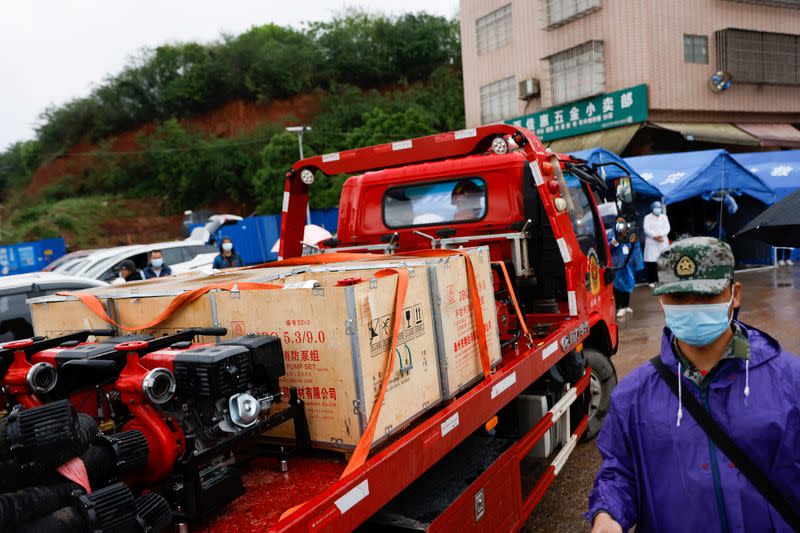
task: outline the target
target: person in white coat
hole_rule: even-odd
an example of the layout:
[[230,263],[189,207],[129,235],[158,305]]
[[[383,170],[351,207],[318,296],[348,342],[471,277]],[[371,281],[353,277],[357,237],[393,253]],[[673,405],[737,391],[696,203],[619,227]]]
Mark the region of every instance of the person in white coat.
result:
[[653,287],[658,280],[657,267],[657,260],[662,251],[666,249],[669,245],[668,235],[670,231],[670,226],[668,218],[663,212],[663,207],[660,201],[656,201],[651,204],[651,212],[644,217],[643,228],[645,235],[644,259],[649,286]]

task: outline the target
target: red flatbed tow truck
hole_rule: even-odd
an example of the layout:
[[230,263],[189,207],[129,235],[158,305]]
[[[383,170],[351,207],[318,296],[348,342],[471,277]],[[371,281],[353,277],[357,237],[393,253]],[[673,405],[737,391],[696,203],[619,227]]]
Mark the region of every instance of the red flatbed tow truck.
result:
[[[502,362],[490,376],[427,415],[400,435],[373,451],[364,464],[340,480],[345,464],[343,456],[317,451],[290,456],[284,471],[274,459],[255,458],[245,466],[245,494],[202,528],[209,531],[513,531],[521,528],[563,467],[579,439],[598,432],[617,376],[610,360],[617,346],[608,246],[593,190],[605,189],[605,182],[581,161],[547,151],[532,132],[507,125],[495,125],[307,158],[294,164],[287,173],[284,197],[280,257],[300,257],[307,202],[315,173],[359,175],[348,179],[342,192],[338,238],[327,242],[322,252],[347,251],[397,253],[419,249],[487,245],[497,266],[495,284],[503,350]],[[634,238],[630,180],[623,176],[617,186],[617,236]],[[459,204],[464,191],[474,195],[466,208]]]

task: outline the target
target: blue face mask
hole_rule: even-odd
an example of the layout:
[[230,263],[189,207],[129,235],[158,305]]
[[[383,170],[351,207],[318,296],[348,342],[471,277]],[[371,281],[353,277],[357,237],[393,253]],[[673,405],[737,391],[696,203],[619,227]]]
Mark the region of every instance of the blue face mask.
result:
[[151,260],[151,263],[154,268],[161,268],[163,265],[163,258],[155,258]]
[[733,291],[728,303],[708,304],[673,305],[662,305],[665,316],[666,325],[678,339],[692,346],[706,346],[719,338],[730,325],[729,308],[733,301]]

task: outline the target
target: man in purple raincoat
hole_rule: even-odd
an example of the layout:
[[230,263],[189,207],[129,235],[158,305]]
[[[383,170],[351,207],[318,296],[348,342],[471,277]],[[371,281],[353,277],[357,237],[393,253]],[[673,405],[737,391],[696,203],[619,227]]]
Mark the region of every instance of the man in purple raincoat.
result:
[[[741,302],[741,285],[733,280],[734,260],[730,247],[715,238],[697,237],[676,242],[658,257],[659,283],[654,290],[663,308],[666,324],[661,345],[660,360],[680,378],[680,394],[693,394],[735,442],[795,507],[800,504],[800,357],[784,351],[776,340],[759,330],[732,319]],[[625,377],[612,394],[611,407],[596,443],[604,459],[589,498],[588,518],[595,533],[628,531],[635,524],[637,533],[660,532],[787,532],[792,530],[758,490],[715,445],[690,415],[679,408],[680,401],[649,362]]]

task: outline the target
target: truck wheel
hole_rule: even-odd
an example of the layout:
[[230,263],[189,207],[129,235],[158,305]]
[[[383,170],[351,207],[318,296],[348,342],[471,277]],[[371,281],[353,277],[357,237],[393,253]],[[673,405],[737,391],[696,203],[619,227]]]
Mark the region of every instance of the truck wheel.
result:
[[584,440],[590,440],[598,434],[602,426],[603,421],[610,407],[610,396],[617,383],[617,377],[615,369],[609,358],[598,350],[587,348],[583,352],[592,371],[587,391],[589,396],[588,403],[588,425],[583,437]]

